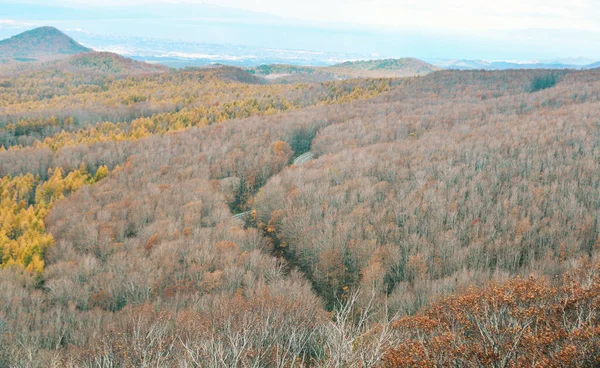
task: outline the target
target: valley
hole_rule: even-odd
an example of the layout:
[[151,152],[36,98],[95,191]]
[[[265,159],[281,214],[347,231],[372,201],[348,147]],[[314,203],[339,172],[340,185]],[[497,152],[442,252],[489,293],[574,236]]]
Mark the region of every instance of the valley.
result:
[[[596,366],[600,360],[600,228],[600,70],[445,70],[414,58],[346,62],[329,66],[269,65],[242,68],[226,65],[173,69],[71,44],[72,53],[46,45],[31,52],[21,46],[24,35],[0,44],[0,59],[12,60],[0,69],[0,367],[123,367],[127,366],[212,367]],[[37,59],[20,63],[15,57]]]

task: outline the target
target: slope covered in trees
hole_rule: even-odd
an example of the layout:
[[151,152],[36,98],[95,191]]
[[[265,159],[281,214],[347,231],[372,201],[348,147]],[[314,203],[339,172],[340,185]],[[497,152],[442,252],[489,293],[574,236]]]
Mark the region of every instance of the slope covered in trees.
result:
[[95,175],[91,175],[83,164],[79,169],[72,171],[65,175],[60,167],[48,170],[47,180],[41,180],[39,174],[35,176],[30,173],[13,177],[9,175],[0,179],[0,191],[2,198],[0,205],[0,267],[6,267],[14,264],[25,267],[29,271],[40,273],[43,269],[45,252],[55,243],[51,234],[46,233],[44,222],[46,215],[54,203],[70,193],[76,191],[86,184],[92,184],[104,178],[108,173],[108,169],[105,165],[97,169]]
[[[547,71],[440,72],[405,80],[355,80],[323,84],[267,85],[238,69],[219,68],[127,77],[89,76],[74,72],[46,78],[22,75],[4,81],[5,140],[10,141],[17,129],[26,132],[28,146],[0,152],[2,212],[28,220],[1,223],[9,240],[35,227],[53,240],[37,254],[44,267],[31,267],[15,255],[0,268],[0,366],[197,366],[222,367],[363,366],[514,366],[561,363],[565,366],[593,366],[598,364],[598,266],[599,262],[598,191],[600,184],[600,72],[552,72],[553,85],[543,89],[531,88],[549,77]],[[290,165],[294,158],[310,150],[317,158],[298,166]],[[231,215],[250,209],[253,213],[244,223]],[[27,116],[42,100],[46,106],[37,116]],[[113,123],[99,124],[102,114],[112,114]],[[91,118],[77,120],[75,108]],[[36,125],[56,127],[35,132]]]
[[15,64],[0,65],[0,77],[5,78],[12,78],[19,76],[42,72],[47,77],[56,78],[57,74],[67,73],[79,75],[81,79],[86,79],[88,81],[94,77],[100,77],[104,76],[115,77],[128,77],[132,76],[162,73],[168,72],[169,68],[159,64],[151,64],[131,59],[109,52],[98,52],[92,51],[79,53],[75,55],[68,55],[56,60]]
[[285,170],[262,189],[254,203],[258,226],[268,230],[290,260],[311,276],[315,290],[331,304],[357,286],[375,287],[395,312],[412,313],[437,297],[492,279],[503,280],[519,274],[558,274],[566,267],[568,259],[593,256],[598,236],[597,223],[598,203],[594,197],[599,185],[597,117],[595,113],[600,94],[594,74],[570,73],[554,88],[529,94],[526,78],[536,78],[530,73],[452,73],[437,74],[369,102],[370,106],[354,118],[322,129],[316,136],[311,149],[321,158],[301,167]]
[[[371,79],[299,85],[267,85],[264,81],[237,68],[225,67],[157,73],[140,76],[128,76],[135,73],[128,67],[130,63],[107,55],[108,64],[97,59],[95,54],[84,54],[60,63],[81,63],[85,65],[72,69],[66,68],[48,69],[4,79],[0,84],[0,144],[6,148],[17,146],[43,146],[55,149],[63,146],[109,140],[137,139],[153,134],[179,130],[194,126],[201,126],[256,115],[269,115],[279,112],[317,105],[338,103],[373,97],[402,82],[382,79]],[[107,68],[123,68],[125,76],[88,73],[86,69],[89,63],[97,63]]]
[[25,32],[4,40],[0,40],[0,64],[20,62],[24,62],[45,61],[55,59],[63,58],[70,55],[92,51],[81,45],[65,34],[53,27],[40,27]]
[[347,62],[334,65],[328,68],[330,71],[356,77],[371,77],[375,76],[393,78],[391,77],[422,76],[441,69],[419,59],[409,58],[403,58],[401,59],[394,59],[374,60]]
[[270,80],[280,83],[319,82],[337,80],[342,80],[356,78],[395,78],[421,76],[440,70],[440,68],[420,60],[412,58],[397,59],[373,60],[363,61],[347,62],[325,67],[317,67],[286,65],[263,65],[249,69],[250,73],[262,76]]
[[519,278],[503,284],[491,284],[484,288],[472,288],[462,294],[443,299],[416,316],[405,317],[393,323],[393,327],[398,336],[398,341],[384,354],[382,367],[487,366],[492,367],[554,366],[567,367],[592,367],[600,365],[600,334],[598,312],[600,293],[600,281],[597,267],[588,263],[564,276],[560,282],[551,283],[547,279]]
[[[28,349],[34,349],[36,362],[47,362],[44,349],[61,351],[61,363],[77,365],[93,365],[103,361],[121,365],[159,364],[164,361],[229,366],[256,364],[262,367],[269,362],[311,361],[322,355],[317,329],[327,318],[308,283],[296,273],[287,274],[280,261],[268,255],[268,241],[256,230],[242,228],[240,223],[232,218],[227,203],[248,188],[258,187],[288,163],[293,153],[285,139],[293,144],[299,132],[313,130],[321,124],[307,114],[291,118],[276,117],[248,120],[119,144],[129,161],[98,184],[87,187],[55,205],[47,219],[47,227],[55,238],[55,245],[46,253],[47,266],[42,275],[45,291],[23,290],[19,277],[4,269],[3,313],[11,324],[6,331],[5,342],[17,337],[26,338]],[[67,149],[57,150],[48,166],[61,162],[66,167],[106,151],[92,146],[76,153]],[[143,346],[137,351],[127,348],[140,330],[153,334],[158,323],[162,325],[153,346]],[[9,344],[6,353],[14,361],[26,361],[25,350]],[[42,320],[47,312],[60,314],[62,320],[50,326]],[[36,309],[34,298],[43,298],[46,311]],[[91,335],[90,328],[100,319],[103,329]],[[115,329],[123,331],[122,337],[105,339]],[[168,347],[162,338],[174,339],[178,344]],[[43,344],[30,339],[43,335]],[[17,326],[11,323],[24,320],[28,323]],[[38,316],[30,320],[26,315]],[[141,336],[136,344],[143,344]]]

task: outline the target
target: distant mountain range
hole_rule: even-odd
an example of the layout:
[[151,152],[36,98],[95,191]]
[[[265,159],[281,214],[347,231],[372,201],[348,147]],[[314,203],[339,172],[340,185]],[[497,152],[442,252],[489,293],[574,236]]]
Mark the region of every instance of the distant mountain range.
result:
[[600,68],[600,62],[596,62],[596,63],[591,64],[586,67],[586,69],[591,69]]
[[[98,74],[126,75],[161,72],[168,70],[162,63],[172,66],[177,57],[153,58],[131,56],[132,59],[107,52],[96,52],[80,44],[70,37],[54,27],[41,27],[27,31],[4,40],[0,41],[0,64],[3,74],[51,68],[75,72]],[[277,82],[317,82],[355,78],[387,78],[423,75],[442,69],[451,69],[472,70],[476,69],[493,70],[518,69],[591,69],[600,67],[600,62],[584,65],[577,65],[558,62],[549,63],[475,60],[429,60],[425,61],[412,58],[351,61],[326,66],[319,62],[315,62],[314,66],[265,63],[261,66],[247,67],[246,71],[253,75]],[[188,53],[184,59],[188,61],[197,60],[192,65],[196,66],[222,64],[243,66],[235,56],[225,60],[215,59],[210,55]],[[285,58],[286,50],[277,50],[281,58]],[[139,60],[152,60],[151,64]],[[191,65],[182,62],[181,66]]]
[[5,40],[0,41],[0,62],[4,63],[17,62],[45,61],[62,58],[67,56],[91,51],[91,49],[84,47],[65,34],[53,27],[40,27],[17,35]]
[[[11,74],[42,69],[58,69],[63,71],[99,74],[127,75],[160,72],[167,71],[167,67],[155,63],[151,64],[135,60],[107,52],[96,52],[80,44],[64,33],[53,27],[40,27],[17,35],[0,42],[0,58],[6,66],[2,72]],[[300,81],[307,82],[359,78],[403,77],[428,74],[441,68],[411,57],[401,59],[392,59],[346,62],[328,66],[265,65],[247,70],[250,74],[270,80],[287,81],[291,82]]]
[[588,65],[574,64],[570,64],[558,62],[523,62],[501,61],[471,60],[468,60],[427,60],[431,63],[445,69],[468,70],[496,70],[519,69],[590,69],[600,67],[600,62]]

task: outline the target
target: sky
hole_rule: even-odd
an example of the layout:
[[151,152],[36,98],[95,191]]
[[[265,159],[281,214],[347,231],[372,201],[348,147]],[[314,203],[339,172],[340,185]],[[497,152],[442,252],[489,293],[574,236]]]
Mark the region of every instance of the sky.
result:
[[[365,25],[384,28],[411,27],[444,29],[458,31],[542,28],[547,29],[570,29],[600,32],[600,3],[596,0],[512,0],[492,1],[470,0],[288,0],[190,0],[184,1],[166,0],[173,3],[202,3],[266,13],[288,18],[319,22],[328,22]],[[140,5],[160,2],[149,0],[50,0],[43,3],[50,3],[76,5]]]
[[[263,47],[272,47],[337,52],[346,52],[427,58],[453,58],[503,60],[559,60],[577,58],[600,61],[600,0],[513,0],[491,1],[469,0],[35,0],[0,0],[0,28],[15,19],[26,20],[28,16],[37,19],[44,16],[35,12],[36,7],[54,5],[82,9],[129,8],[133,13],[154,10],[159,14],[165,9],[186,9],[179,12],[173,12],[173,19],[161,22],[159,26],[151,20],[119,21],[108,16],[92,21],[71,17],[67,20],[54,17],[55,24],[62,29],[82,29],[94,33],[104,32],[125,36],[170,38],[188,42],[211,42]],[[237,9],[239,13],[225,13],[207,18],[200,4]],[[14,6],[14,12],[1,4],[11,2],[28,3],[29,8]]]
[[412,27],[457,30],[515,29],[538,28],[558,29],[567,28],[592,31],[600,31],[600,3],[596,0],[514,0],[492,1],[470,0],[314,0],[293,1],[265,0],[243,1],[239,0],[208,1],[215,4],[271,13],[286,17],[325,22],[332,20],[347,23],[355,23],[380,27]]

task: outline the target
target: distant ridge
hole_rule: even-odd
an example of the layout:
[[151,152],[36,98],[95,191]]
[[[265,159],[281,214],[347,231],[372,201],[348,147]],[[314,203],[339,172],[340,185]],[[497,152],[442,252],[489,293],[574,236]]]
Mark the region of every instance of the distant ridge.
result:
[[168,72],[171,68],[158,64],[152,64],[135,60],[116,54],[108,52],[97,52],[94,51],[68,56],[64,58],[52,60],[44,62],[36,62],[0,65],[0,76],[10,76],[38,72],[48,73],[63,72],[93,76],[108,76],[123,77],[147,74],[154,74]]
[[40,27],[22,33],[5,40],[0,41],[0,75],[12,75],[43,70],[79,73],[90,75],[104,75],[125,76],[166,72],[170,69],[164,65],[152,64],[134,60],[110,52],[96,52],[89,48],[83,46],[59,30],[53,27]]
[[81,45],[59,30],[53,27],[40,27],[22,33],[5,40],[0,41],[0,62],[6,63],[19,62],[45,61],[63,58],[76,54],[93,51]]
[[404,70],[408,68],[424,68],[439,69],[430,64],[415,58],[401,58],[399,59],[364,60],[362,61],[350,61],[338,64],[332,66],[332,68],[346,68],[360,70],[380,70],[391,71]]
[[351,61],[331,66],[326,68],[337,74],[345,74],[351,77],[370,77],[374,78],[389,77],[399,77],[420,76],[428,74],[442,69],[440,68],[421,60],[414,58],[401,58],[399,59],[365,60],[363,61]]
[[595,63],[594,63],[586,66],[585,69],[593,69],[600,68],[600,61]]
[[522,62],[500,61],[470,60],[464,59],[466,60],[443,60],[431,61],[435,64],[446,69],[463,70],[507,70],[511,69],[515,70],[530,69],[571,69],[576,70],[587,69],[591,69],[600,67],[600,62],[588,65],[572,64],[568,64],[560,62]]
[[[124,57],[120,55],[108,52],[88,52],[86,53],[78,54],[57,62],[55,64],[58,69],[71,72],[79,72],[95,74],[116,75],[134,75],[167,72],[171,68],[157,64],[151,64]],[[48,67],[53,65],[49,64]]]
[[421,60],[413,58],[403,58],[399,59],[368,60],[362,61],[350,61],[325,67],[316,67],[298,66],[277,64],[271,65],[263,65],[250,69],[250,72],[264,77],[271,80],[294,82],[320,82],[330,80],[336,80],[356,78],[396,78],[403,77],[422,76],[442,69],[438,67]]

